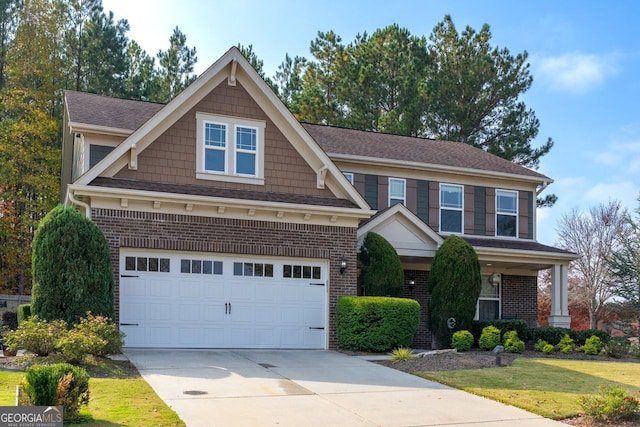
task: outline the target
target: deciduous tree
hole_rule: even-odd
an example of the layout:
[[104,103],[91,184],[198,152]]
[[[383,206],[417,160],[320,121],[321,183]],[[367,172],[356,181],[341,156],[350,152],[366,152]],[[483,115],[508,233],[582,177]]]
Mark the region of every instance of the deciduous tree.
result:
[[572,288],[573,298],[589,311],[589,321],[591,330],[597,328],[599,316],[606,304],[614,295],[614,281],[610,273],[609,266],[607,261],[612,254],[620,248],[619,237],[627,227],[625,223],[626,212],[621,206],[619,202],[610,202],[606,204],[600,204],[590,208],[588,212],[582,213],[574,209],[571,213],[563,215],[557,227],[558,245],[580,255],[578,259],[572,262],[571,275],[576,284]]

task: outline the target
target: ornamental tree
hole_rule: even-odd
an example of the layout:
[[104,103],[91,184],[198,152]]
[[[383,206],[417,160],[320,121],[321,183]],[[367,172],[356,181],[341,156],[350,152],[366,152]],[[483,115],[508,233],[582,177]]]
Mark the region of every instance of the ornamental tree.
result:
[[102,315],[113,318],[114,312],[114,282],[108,244],[103,234],[93,222],[73,209],[57,206],[42,219],[34,236],[32,262],[33,280],[31,310],[33,314],[47,320],[63,319],[69,324],[74,324],[89,311],[96,315]]
[[456,318],[455,330],[471,330],[477,303],[481,290],[481,279],[480,266],[477,255],[473,247],[461,238],[455,235],[450,235],[435,254],[427,284],[430,295],[428,306],[428,316],[429,328],[433,333],[439,347],[449,347],[451,342],[451,335],[453,331],[448,328],[447,323],[448,318]]

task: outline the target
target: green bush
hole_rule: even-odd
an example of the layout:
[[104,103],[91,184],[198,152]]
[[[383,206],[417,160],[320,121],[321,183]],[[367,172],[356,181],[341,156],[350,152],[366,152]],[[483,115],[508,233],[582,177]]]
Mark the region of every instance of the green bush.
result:
[[603,344],[608,343],[612,336],[608,332],[596,329],[588,329],[586,330],[572,330],[571,338],[572,336],[577,346],[584,346],[587,340],[588,339],[593,336],[597,336]]
[[570,337],[573,332],[569,329],[565,328],[561,328],[549,326],[534,328],[533,335],[534,341],[541,339],[553,345],[557,345],[567,333]]
[[0,332],[4,329],[14,330],[17,329],[18,323],[17,316],[17,312],[12,310],[2,312],[2,317],[0,323]]
[[560,341],[556,346],[557,350],[564,354],[572,354],[574,351],[574,346],[575,348],[574,340],[568,335],[570,334],[565,334]]
[[621,358],[629,354],[630,349],[631,345],[630,341],[624,337],[613,337],[604,347],[604,352],[608,357],[617,358]]
[[123,340],[124,334],[120,332],[117,325],[112,322],[109,318],[102,316],[95,316],[87,312],[87,316],[80,319],[80,322],[73,328],[83,335],[96,337],[98,339],[92,339],[88,349],[88,354],[102,357],[108,354],[117,354],[122,352]]
[[89,398],[89,376],[84,369],[67,364],[54,364],[52,365],[35,365],[27,368],[25,378],[22,383],[21,388],[23,392],[22,404],[38,406],[63,406],[65,420],[73,419],[78,413],[80,406],[88,404]]
[[541,339],[537,339],[539,340],[535,343],[534,348],[535,351],[542,352],[544,348],[548,345],[549,345],[547,342]]
[[473,323],[472,332],[475,338],[476,342],[478,342],[483,328],[487,326],[494,326],[500,329],[502,335],[509,331],[515,330],[519,338],[526,342],[532,338],[532,328],[528,325],[526,321],[519,319],[495,319],[497,320],[481,321],[474,321]]
[[517,331],[512,330],[506,332],[503,336],[503,344],[506,352],[513,353],[520,353],[524,352],[525,347],[525,343],[518,336]]
[[586,354],[595,355],[599,355],[603,348],[603,345],[599,337],[594,335],[586,340],[585,344],[581,347],[581,351]]
[[484,350],[493,350],[496,346],[501,344],[500,330],[494,326],[488,326],[483,329],[479,341],[479,347]]
[[336,335],[340,348],[357,351],[383,352],[398,347],[410,347],[419,324],[420,306],[416,301],[411,299],[380,297],[364,297],[346,296],[338,299],[336,309]]
[[551,345],[553,344],[545,344],[542,349],[542,352],[547,355],[552,354],[555,350],[555,346]]
[[404,273],[400,259],[395,249],[385,238],[374,232],[369,232],[365,237],[359,254],[360,276],[365,295],[370,296],[377,296],[400,297],[404,296]]
[[70,324],[76,323],[87,311],[113,318],[114,310],[114,281],[108,244],[103,234],[93,222],[73,209],[58,206],[46,215],[40,222],[33,239],[32,271],[33,275],[31,311],[45,320],[63,319]]
[[469,331],[465,330],[457,331],[453,334],[452,341],[452,347],[458,351],[466,351],[470,350],[474,342],[473,334]]
[[77,364],[81,362],[87,354],[94,354],[94,349],[104,347],[107,342],[94,334],[84,334],[76,329],[72,329],[63,337],[57,342],[57,348],[62,354],[64,358],[68,363]]
[[32,352],[40,356],[47,356],[56,349],[58,341],[67,334],[66,322],[62,320],[56,320],[49,322],[40,319],[34,315],[21,323],[16,330],[6,333],[5,341],[10,350],[15,350],[22,348]]
[[430,293],[428,313],[428,324],[439,347],[449,347],[451,343],[451,331],[447,325],[447,319],[456,318],[456,329],[461,330],[470,330],[476,310],[477,302],[481,289],[481,281],[480,266],[476,252],[471,245],[458,236],[450,235],[445,240],[435,255],[428,278],[428,289]]
[[630,351],[631,355],[636,358],[640,359],[640,345],[633,345],[635,346],[631,346]]
[[600,394],[583,396],[578,400],[586,416],[595,419],[605,421],[617,421],[630,418],[638,414],[640,407],[640,400],[633,396],[629,395],[625,389],[621,387],[614,387],[608,388],[604,386],[600,386]]
[[17,318],[18,324],[22,323],[24,320],[28,319],[31,315],[31,305],[29,304],[22,304],[18,306],[17,314]]

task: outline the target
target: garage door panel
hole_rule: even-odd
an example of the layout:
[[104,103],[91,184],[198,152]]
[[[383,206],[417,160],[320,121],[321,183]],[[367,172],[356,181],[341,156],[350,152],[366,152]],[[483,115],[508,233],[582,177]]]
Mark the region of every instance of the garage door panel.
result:
[[195,322],[201,320],[201,308],[199,304],[177,304],[177,320],[181,322],[188,321]]
[[172,304],[168,302],[166,303],[150,303],[147,305],[148,309],[148,314],[147,318],[152,321],[172,321]]
[[[120,312],[121,330],[127,334],[124,344],[128,347],[237,348],[326,348],[326,335],[324,329],[326,318],[326,286],[313,286],[309,283],[325,283],[320,280],[299,277],[316,268],[324,272],[326,264],[319,262],[314,263],[292,260],[283,268],[283,260],[254,260],[250,258],[228,255],[214,256],[173,253],[156,251],[151,255],[142,250],[123,250],[121,262],[128,258],[164,259],[165,271],[131,271],[131,267],[120,278]],[[243,264],[242,270],[233,270],[236,264]],[[290,276],[284,275],[289,267]],[[323,329],[310,330],[310,326]]]
[[145,280],[148,291],[148,297],[158,297],[171,298],[174,285],[172,281],[164,279],[160,280],[156,278]]

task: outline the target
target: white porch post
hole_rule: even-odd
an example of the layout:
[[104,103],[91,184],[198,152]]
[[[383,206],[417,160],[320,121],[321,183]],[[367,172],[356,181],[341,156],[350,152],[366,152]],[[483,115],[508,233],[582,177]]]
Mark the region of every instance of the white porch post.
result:
[[568,264],[555,264],[551,270],[551,310],[549,318],[549,326],[568,328],[570,327],[571,318],[568,311]]

